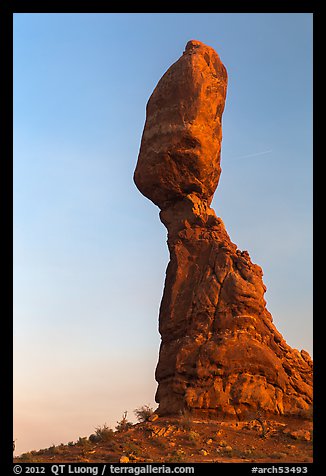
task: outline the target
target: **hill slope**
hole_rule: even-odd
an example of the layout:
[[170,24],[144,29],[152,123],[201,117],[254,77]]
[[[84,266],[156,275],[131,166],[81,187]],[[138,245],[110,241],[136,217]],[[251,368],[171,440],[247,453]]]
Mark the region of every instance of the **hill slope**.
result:
[[177,418],[159,418],[155,421],[139,423],[132,426],[124,431],[113,431],[104,426],[88,437],[81,438],[75,443],[71,442],[66,445],[55,446],[37,451],[33,451],[14,458],[14,462],[29,462],[74,463],[78,462],[93,463],[124,462],[128,463],[151,462],[165,463],[226,462],[312,462],[312,421],[307,419],[262,420],[258,415],[256,419],[245,421],[213,421],[193,420],[187,416]]

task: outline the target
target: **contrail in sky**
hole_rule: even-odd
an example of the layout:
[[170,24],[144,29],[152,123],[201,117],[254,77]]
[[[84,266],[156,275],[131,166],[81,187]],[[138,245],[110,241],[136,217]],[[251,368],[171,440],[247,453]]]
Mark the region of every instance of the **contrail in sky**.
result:
[[267,153],[271,153],[273,151],[271,150],[267,150],[265,151],[259,152],[246,155],[242,156],[239,156],[232,159],[232,160],[248,158],[254,157],[267,154]]

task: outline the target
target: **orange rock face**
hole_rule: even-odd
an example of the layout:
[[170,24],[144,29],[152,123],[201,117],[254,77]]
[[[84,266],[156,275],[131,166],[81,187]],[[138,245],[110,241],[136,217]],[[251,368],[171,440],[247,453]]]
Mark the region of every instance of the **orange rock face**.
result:
[[180,59],[172,65],[159,82],[147,105],[147,115],[134,179],[139,190],[161,208],[160,218],[168,230],[168,245],[170,254],[159,318],[159,328],[162,339],[156,374],[158,385],[156,397],[161,415],[177,413],[186,409],[198,414],[213,417],[219,414],[232,418],[253,410],[261,409],[274,414],[295,414],[308,409],[312,402],[312,361],[308,353],[290,348],[274,326],[264,298],[266,288],[263,282],[261,268],[251,262],[248,252],[239,250],[231,241],[221,220],[209,206],[220,176],[221,120],[225,102],[227,81],[226,69],[213,49],[197,41],[190,41]]
[[216,52],[211,48],[197,41],[189,41],[183,56],[171,66],[158,83],[147,104],[146,119],[138,161],[134,176],[135,182],[140,191],[162,209],[185,195],[193,192],[210,203],[219,180],[220,171],[221,119],[224,107],[227,84],[227,73]]

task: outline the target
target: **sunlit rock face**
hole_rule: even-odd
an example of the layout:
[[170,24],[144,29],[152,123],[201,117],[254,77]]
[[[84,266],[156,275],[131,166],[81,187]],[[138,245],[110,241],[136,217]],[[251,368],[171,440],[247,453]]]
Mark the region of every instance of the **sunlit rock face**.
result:
[[156,373],[158,384],[156,400],[159,404],[159,415],[177,414],[185,410],[207,417],[239,418],[247,413],[261,409],[270,414],[297,414],[308,409],[312,402],[312,361],[308,353],[291,348],[274,326],[264,298],[266,288],[262,279],[262,269],[252,262],[247,251],[240,251],[230,239],[222,221],[210,206],[221,173],[220,160],[222,133],[221,121],[225,103],[227,86],[227,72],[217,53],[210,47],[193,40],[187,43],[184,53],[168,70],[158,83],[147,104],[146,119],[134,179],[138,189],[161,209],[160,218],[168,231],[168,245],[170,254],[159,318],[159,329],[162,339]]
[[159,82],[148,102],[146,112],[146,123],[144,128],[138,162],[134,176],[136,185],[142,193],[162,209],[167,208],[177,200],[181,200],[187,195],[193,193],[210,204],[220,176],[221,117],[224,109],[227,85],[227,73],[216,52],[211,48],[198,41],[189,41],[181,58],[168,69]]

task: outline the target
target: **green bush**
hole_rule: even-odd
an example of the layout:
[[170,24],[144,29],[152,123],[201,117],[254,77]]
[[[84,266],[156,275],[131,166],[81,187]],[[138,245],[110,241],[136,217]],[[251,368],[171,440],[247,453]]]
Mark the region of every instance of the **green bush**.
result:
[[193,424],[192,423],[192,417],[190,412],[186,410],[185,409],[182,413],[181,411],[180,417],[178,422],[178,426],[182,429],[186,431],[191,431],[192,429]]
[[166,438],[162,437],[155,437],[151,439],[151,444],[160,450],[164,450],[167,448],[168,444]]
[[77,446],[83,446],[81,447],[89,446],[89,442],[87,438],[88,437],[79,437],[78,441],[76,443]]
[[303,419],[311,421],[313,420],[313,405],[310,405],[308,409],[303,409],[299,411],[298,416]]
[[62,447],[58,446],[55,446],[53,443],[52,446],[48,447],[46,451],[51,454],[55,455],[63,453],[62,452]]
[[95,434],[90,435],[89,440],[93,442],[104,442],[111,441],[114,437],[114,433],[112,429],[110,428],[105,424],[101,427],[101,426],[95,428]]
[[29,452],[27,453],[25,453],[21,454],[19,458],[20,462],[33,463],[34,461],[33,455]]
[[192,430],[190,430],[188,434],[189,441],[194,444],[196,445],[200,443],[202,439],[200,436],[201,435],[197,432]]
[[134,413],[137,419],[140,423],[148,421],[148,419],[152,416],[154,412],[153,408],[149,405],[144,405],[134,410]]
[[142,452],[142,451],[141,447],[137,444],[130,442],[129,442],[125,444],[123,448],[123,452],[130,457],[131,456],[141,456]]
[[185,452],[181,449],[176,449],[166,458],[166,462],[171,463],[177,463],[184,462],[185,460]]
[[126,431],[132,427],[133,425],[132,423],[128,421],[127,416],[127,412],[126,410],[123,414],[122,419],[118,422],[115,428],[118,432],[121,432]]

